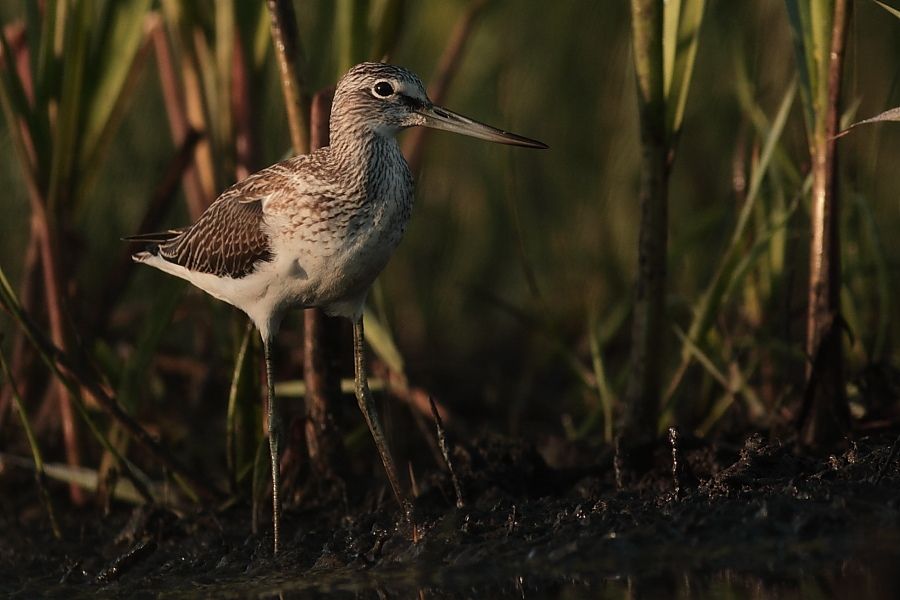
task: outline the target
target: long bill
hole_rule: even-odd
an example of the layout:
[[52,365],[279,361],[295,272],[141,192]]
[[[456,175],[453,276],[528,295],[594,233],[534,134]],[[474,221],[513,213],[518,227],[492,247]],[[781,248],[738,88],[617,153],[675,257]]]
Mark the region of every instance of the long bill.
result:
[[452,132],[493,142],[538,149],[548,149],[547,145],[539,141],[498,129],[476,121],[436,105],[421,107],[417,112],[426,120],[421,125],[428,127]]

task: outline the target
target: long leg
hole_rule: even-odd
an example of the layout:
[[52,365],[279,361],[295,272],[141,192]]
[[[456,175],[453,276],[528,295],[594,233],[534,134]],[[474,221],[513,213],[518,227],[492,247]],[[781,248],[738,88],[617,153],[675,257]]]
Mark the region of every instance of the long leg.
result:
[[354,345],[355,389],[359,406],[369,428],[382,461],[393,492],[407,519],[411,514],[411,507],[405,495],[400,486],[398,474],[386,443],[385,437],[380,423],[368,385],[363,342],[364,336],[362,316],[353,324]]
[[274,554],[278,554],[280,543],[280,524],[281,512],[280,489],[280,462],[279,458],[280,436],[280,424],[275,406],[276,402],[271,355],[271,344],[270,340],[264,340],[264,354],[265,358],[268,394],[267,411],[267,422],[270,452],[272,476],[273,520]]

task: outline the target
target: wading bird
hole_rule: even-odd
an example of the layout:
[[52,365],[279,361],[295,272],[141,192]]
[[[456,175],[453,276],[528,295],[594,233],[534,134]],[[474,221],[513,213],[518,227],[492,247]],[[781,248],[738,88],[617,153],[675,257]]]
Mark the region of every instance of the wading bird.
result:
[[328,314],[352,319],[356,397],[382,461],[394,495],[408,516],[410,508],[399,481],[367,384],[363,344],[363,307],[368,291],[400,241],[410,217],[413,200],[413,178],[394,135],[415,125],[441,129],[494,142],[534,148],[547,148],[543,143],[484,125],[431,103],[418,76],[401,67],[370,62],[354,66],[337,84],[330,120],[330,146],[282,161],[252,175],[225,190],[192,226],[156,234],[138,235],[129,240],[149,243],[146,249],[133,255],[133,259],[181,278],[245,312],[257,327],[263,342],[268,388],[268,430],[272,474],[274,550],[277,554],[280,543],[279,456],[280,426],[275,405],[271,352],[273,340],[286,311],[296,307],[320,307]]

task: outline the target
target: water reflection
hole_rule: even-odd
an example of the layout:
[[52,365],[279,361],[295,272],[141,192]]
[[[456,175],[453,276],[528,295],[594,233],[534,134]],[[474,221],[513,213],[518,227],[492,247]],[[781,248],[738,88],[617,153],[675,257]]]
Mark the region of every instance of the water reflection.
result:
[[629,600],[667,598],[688,600],[700,598],[738,600],[859,598],[892,599],[900,597],[900,572],[897,568],[897,548],[880,548],[876,544],[852,559],[821,564],[813,568],[779,565],[777,551],[772,557],[772,570],[752,572],[733,567],[711,571],[668,571],[661,565],[648,565],[644,574],[619,575],[584,572],[565,574],[543,573],[532,568],[528,574],[500,576],[497,568],[439,569],[433,572],[399,566],[392,570],[367,571],[349,570],[317,574],[309,572],[296,578],[288,576],[193,589],[190,596],[200,593],[211,597],[234,598],[277,598],[282,599],[331,598],[375,599],[398,598],[439,599],[532,599],[555,598],[564,600],[586,598]]

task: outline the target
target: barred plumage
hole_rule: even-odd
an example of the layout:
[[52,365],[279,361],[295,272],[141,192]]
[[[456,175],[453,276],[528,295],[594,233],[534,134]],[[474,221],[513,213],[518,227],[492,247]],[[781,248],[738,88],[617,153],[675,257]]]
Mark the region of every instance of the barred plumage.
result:
[[362,347],[363,336],[362,311],[367,292],[400,241],[410,217],[413,197],[413,181],[394,134],[411,126],[429,126],[496,142],[535,148],[547,148],[542,143],[487,126],[432,104],[419,77],[403,68],[380,63],[363,63],[352,68],[337,84],[330,123],[331,146],[269,166],[227,189],[191,227],[132,238],[152,244],[133,258],[187,280],[212,295],[242,309],[253,321],[263,338],[268,376],[270,452],[273,482],[273,522],[276,553],[279,545],[278,427],[270,358],[271,343],[285,312],[294,307],[320,307],[332,314],[353,319],[357,398],[375,442],[394,493],[408,516],[410,512],[368,391]]

